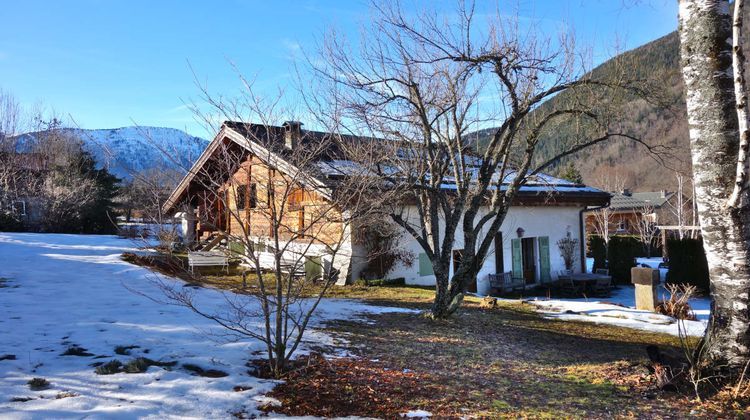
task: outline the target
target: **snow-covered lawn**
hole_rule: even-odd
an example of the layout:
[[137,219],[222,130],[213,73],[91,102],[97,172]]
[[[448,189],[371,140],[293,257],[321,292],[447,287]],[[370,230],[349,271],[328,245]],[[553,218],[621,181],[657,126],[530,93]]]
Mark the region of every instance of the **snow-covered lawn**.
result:
[[[539,311],[549,318],[584,321],[609,324],[649,331],[678,335],[678,324],[674,318],[659,314],[635,309],[635,298],[634,285],[623,285],[614,290],[610,298],[572,299],[559,299],[547,300],[542,297],[531,298],[529,302],[537,306]],[[703,335],[708,321],[710,310],[710,297],[698,297],[690,300],[689,303],[698,319],[697,321],[684,321],[688,334],[695,336]],[[638,259],[639,264],[644,264],[656,269],[661,259],[653,258],[651,259]],[[661,284],[658,290],[659,299],[668,298],[670,294]],[[662,281],[664,280],[666,269],[660,269]],[[592,261],[587,261],[590,267]]]
[[[245,364],[253,351],[264,350],[260,342],[249,340],[231,343],[213,341],[209,335],[219,327],[183,308],[159,304],[131,290],[155,296],[160,293],[152,282],[154,275],[142,268],[123,262],[119,257],[123,251],[133,250],[132,242],[108,236],[0,233],[0,418],[96,417],[207,418],[227,418],[237,411],[257,415],[257,405],[267,401],[264,395],[274,387],[275,382],[251,377]],[[379,308],[351,300],[325,300],[315,319],[316,326],[329,319],[350,318],[358,314],[400,310],[396,308]],[[97,375],[92,364],[117,359],[124,363],[140,356],[164,362],[177,361],[175,368],[150,367],[146,373],[132,374]],[[336,345],[334,339],[317,329],[306,335],[302,353],[312,344]],[[200,288],[197,292],[202,306],[220,305],[223,299],[221,291]],[[186,363],[226,372],[228,376],[217,378],[195,376],[182,365]],[[46,391],[31,391],[26,383],[34,377],[43,377],[52,384]],[[62,356],[73,345],[87,349],[93,356]],[[116,346],[136,346],[128,356],[113,353]],[[236,385],[246,390],[234,392]]]

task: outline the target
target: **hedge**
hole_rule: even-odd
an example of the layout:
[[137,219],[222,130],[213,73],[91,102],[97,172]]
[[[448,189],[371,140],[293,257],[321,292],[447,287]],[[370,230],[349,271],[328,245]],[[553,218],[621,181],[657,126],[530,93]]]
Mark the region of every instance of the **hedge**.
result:
[[707,262],[701,239],[688,239],[690,238],[681,239],[675,238],[667,240],[667,246],[669,258],[669,270],[666,277],[666,282],[673,284],[690,284],[695,286],[703,292],[708,292],[710,283]]
[[355,285],[373,287],[382,287],[401,286],[405,286],[405,278],[394,278],[392,279],[373,279],[375,280],[360,279],[354,282]]
[[637,239],[630,237],[615,236],[610,239],[608,246],[608,250],[609,272],[613,280],[617,284],[630,284],[631,280],[631,268],[636,266],[636,258],[640,252],[642,244]]
[[592,272],[598,269],[607,269],[606,263],[607,251],[606,244],[601,237],[591,235],[589,238],[588,248],[590,255],[594,260]]

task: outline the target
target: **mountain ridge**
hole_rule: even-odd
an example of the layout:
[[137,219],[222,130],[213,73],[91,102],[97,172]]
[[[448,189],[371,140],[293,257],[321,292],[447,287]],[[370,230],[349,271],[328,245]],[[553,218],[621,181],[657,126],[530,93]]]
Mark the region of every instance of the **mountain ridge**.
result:
[[[176,171],[182,174],[186,172],[207,146],[208,141],[175,128],[148,126],[124,126],[126,127],[95,129],[67,128],[65,130],[81,141],[84,149],[92,154],[100,167],[105,167],[113,174],[127,183],[132,180],[134,175],[151,170],[161,170]],[[26,149],[33,143],[38,132],[21,134],[19,144]]]

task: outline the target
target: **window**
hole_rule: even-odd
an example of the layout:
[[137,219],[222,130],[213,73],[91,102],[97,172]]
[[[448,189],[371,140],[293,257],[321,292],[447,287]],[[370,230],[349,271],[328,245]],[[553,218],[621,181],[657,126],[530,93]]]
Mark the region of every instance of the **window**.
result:
[[304,189],[296,189],[291,192],[288,198],[288,203],[289,211],[296,211],[300,210],[304,199]]
[[254,183],[249,185],[249,193],[248,202],[249,208],[253,209],[257,207],[257,185]]
[[236,190],[236,206],[238,210],[243,210],[246,208],[247,200],[247,193],[248,185],[239,185]]

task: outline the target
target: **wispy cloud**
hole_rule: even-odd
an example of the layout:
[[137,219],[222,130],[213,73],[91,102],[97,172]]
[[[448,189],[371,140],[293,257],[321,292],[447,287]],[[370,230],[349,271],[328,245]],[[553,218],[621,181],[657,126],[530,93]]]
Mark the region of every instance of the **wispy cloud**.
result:
[[181,105],[171,108],[166,111],[168,114],[181,113],[185,112],[190,110],[189,106],[185,104],[181,104]]
[[286,38],[281,39],[281,44],[285,53],[283,58],[291,60],[297,59],[300,53],[301,53],[302,47],[299,42]]

